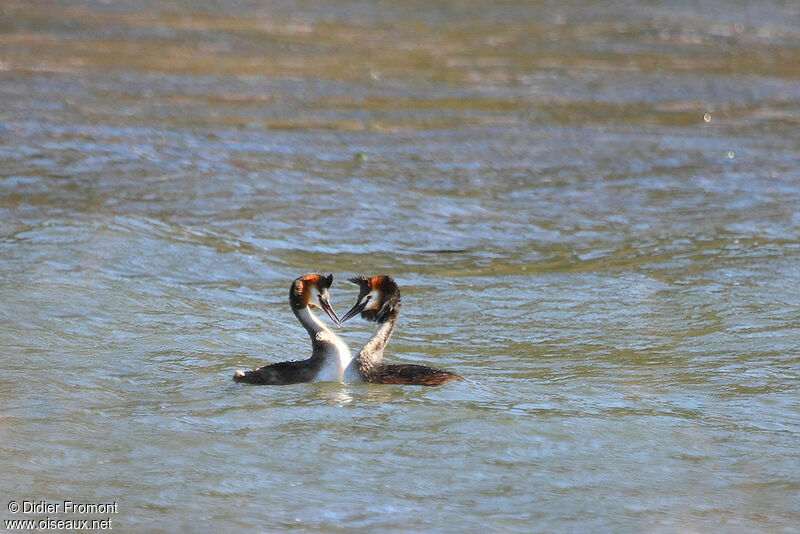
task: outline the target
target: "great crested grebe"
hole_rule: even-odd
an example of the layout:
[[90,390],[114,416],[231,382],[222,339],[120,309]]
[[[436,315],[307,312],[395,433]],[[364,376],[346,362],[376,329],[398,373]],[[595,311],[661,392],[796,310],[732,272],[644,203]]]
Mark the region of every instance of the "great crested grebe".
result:
[[[344,371],[353,358],[348,346],[316,317],[310,308],[319,307],[338,325],[340,321],[329,301],[328,290],[333,280],[332,274],[326,276],[316,273],[310,273],[298,278],[292,283],[290,291],[290,305],[295,315],[310,335],[312,343],[312,354],[310,358],[302,361],[287,361],[270,364],[250,371],[237,370],[233,377],[236,382],[265,385],[283,385],[303,382],[344,381]],[[318,305],[310,300],[315,294]]]
[[400,292],[398,286],[391,277],[383,275],[368,277],[357,276],[349,279],[361,288],[356,304],[340,319],[342,323],[360,313],[362,318],[377,323],[376,331],[352,361],[346,372],[349,374],[350,368],[355,367],[361,380],[370,383],[419,385],[433,386],[454,380],[464,380],[452,372],[415,364],[386,364],[382,362],[383,353],[398,320],[400,308]]

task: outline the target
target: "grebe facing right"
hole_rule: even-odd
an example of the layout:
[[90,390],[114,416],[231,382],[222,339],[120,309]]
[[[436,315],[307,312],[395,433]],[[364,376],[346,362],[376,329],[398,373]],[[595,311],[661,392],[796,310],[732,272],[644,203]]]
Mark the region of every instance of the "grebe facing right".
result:
[[[310,273],[298,278],[292,283],[290,291],[290,305],[295,315],[310,335],[312,343],[312,356],[308,359],[300,361],[287,361],[270,364],[250,371],[237,370],[233,377],[236,382],[264,385],[281,385],[305,382],[334,381],[343,382],[345,369],[350,364],[352,357],[349,347],[335,334],[330,330],[311,312],[311,308],[318,307],[325,311],[334,323],[339,324],[339,319],[329,302],[328,290],[333,280],[332,274],[327,276],[316,273]],[[311,302],[311,295],[315,293],[318,305]]]
[[464,380],[460,376],[448,371],[415,364],[386,364],[382,362],[383,353],[398,320],[400,308],[400,291],[394,280],[388,276],[382,275],[369,277],[354,277],[349,280],[360,286],[360,291],[356,304],[341,318],[342,323],[360,313],[362,318],[378,323],[375,332],[353,360],[348,368],[355,367],[360,377],[364,382],[388,384],[400,384],[433,386],[456,380]]

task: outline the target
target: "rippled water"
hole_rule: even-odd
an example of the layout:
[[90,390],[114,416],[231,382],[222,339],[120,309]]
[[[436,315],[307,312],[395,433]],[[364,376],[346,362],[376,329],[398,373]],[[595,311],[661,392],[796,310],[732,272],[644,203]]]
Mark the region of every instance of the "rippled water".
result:
[[[0,445],[2,519],[45,517],[7,511],[8,500],[119,502],[112,526],[123,531],[187,531],[796,532],[800,519],[800,266],[800,10],[794,2],[620,3],[344,2],[34,2],[11,0],[0,5]],[[405,308],[386,359],[450,368],[470,380],[437,388],[336,384],[244,388],[230,381],[234,369],[307,356],[308,340],[287,307],[290,280],[307,271],[334,272],[333,305],[343,313],[356,297],[347,275],[389,273],[400,283]],[[354,349],[369,337],[369,326],[352,320],[341,333]]]

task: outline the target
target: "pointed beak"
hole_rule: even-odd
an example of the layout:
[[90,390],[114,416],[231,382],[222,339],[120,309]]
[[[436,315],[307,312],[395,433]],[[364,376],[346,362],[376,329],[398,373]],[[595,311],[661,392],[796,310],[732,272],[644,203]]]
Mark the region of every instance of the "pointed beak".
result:
[[333,309],[326,294],[321,294],[317,296],[320,306],[323,310],[329,317],[337,327],[341,325],[341,321],[336,313]]
[[341,320],[341,323],[343,323],[351,318],[356,315],[357,315],[363,311],[367,304],[367,300],[363,302],[357,302],[344,316]]

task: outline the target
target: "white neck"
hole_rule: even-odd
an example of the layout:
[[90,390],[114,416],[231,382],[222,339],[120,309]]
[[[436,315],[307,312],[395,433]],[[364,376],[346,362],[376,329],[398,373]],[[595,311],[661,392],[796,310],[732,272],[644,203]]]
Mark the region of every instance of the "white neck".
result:
[[397,322],[398,314],[396,311],[384,321],[379,323],[371,337],[353,360],[345,372],[349,376],[354,373],[358,375],[358,380],[363,380],[381,363],[384,350],[392,334]]
[[352,360],[352,355],[349,348],[345,342],[323,324],[311,311],[310,307],[306,306],[298,310],[294,310],[298,319],[310,335],[312,342],[312,358],[319,358],[323,360],[322,367],[314,381],[344,381],[345,370]]
[[311,337],[313,342],[314,337],[317,333],[326,331],[330,332],[324,324],[317,317],[311,310],[309,306],[305,306],[302,308],[295,310],[295,314],[300,322],[305,328]]
[[396,323],[395,321],[386,321],[388,322],[379,323],[374,331],[372,336],[364,346],[359,353],[359,357],[364,358],[368,358],[374,364],[381,363],[384,350],[391,336]]

